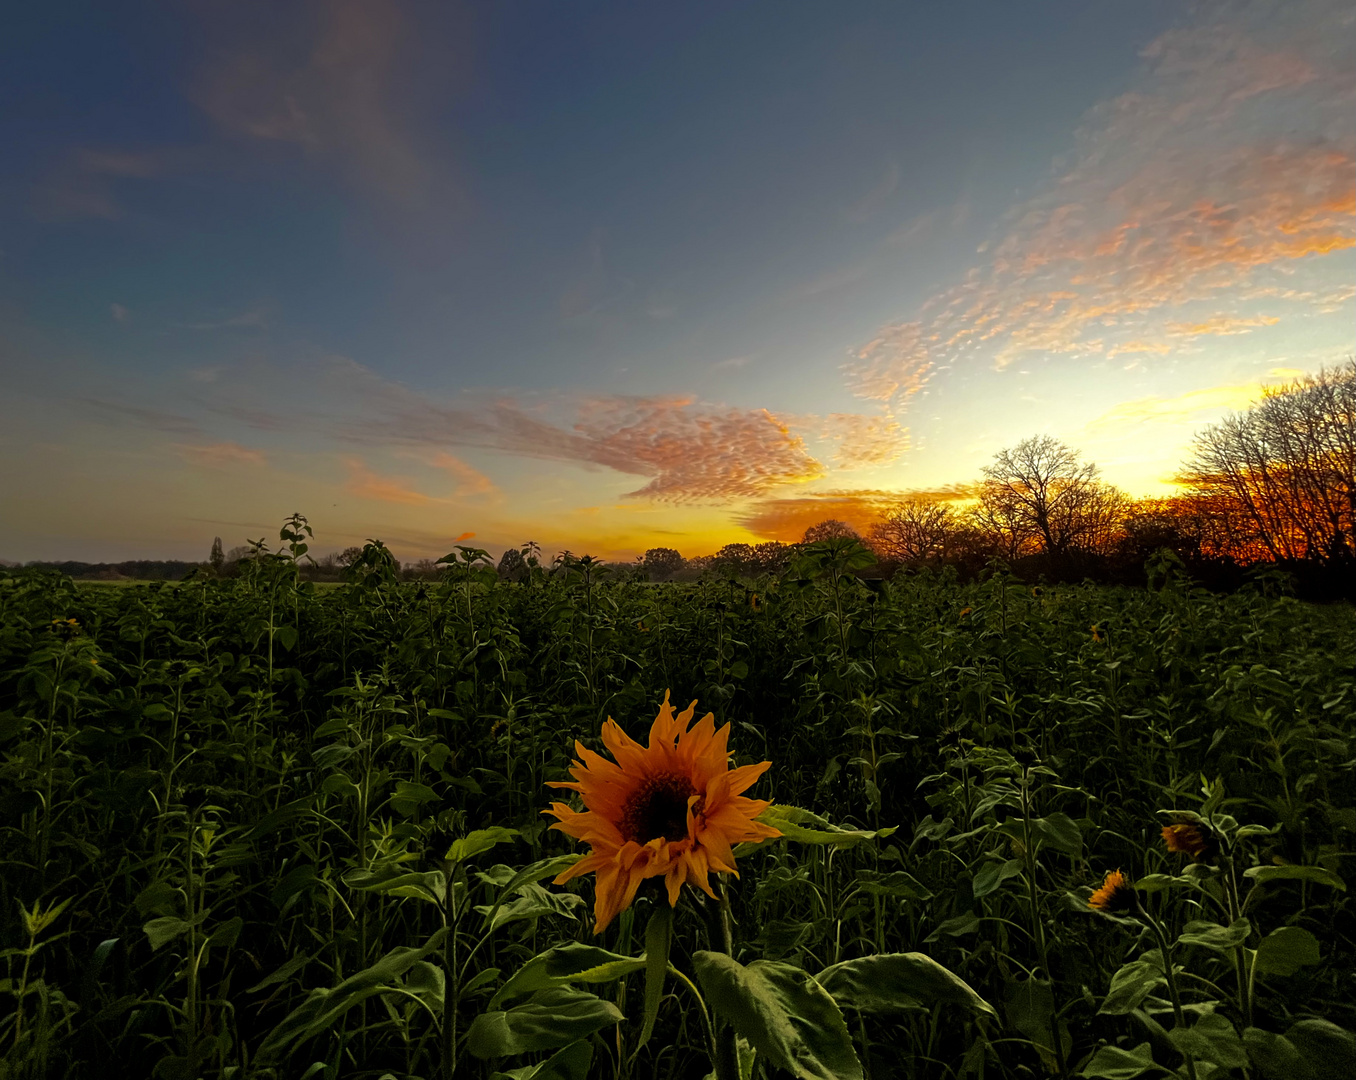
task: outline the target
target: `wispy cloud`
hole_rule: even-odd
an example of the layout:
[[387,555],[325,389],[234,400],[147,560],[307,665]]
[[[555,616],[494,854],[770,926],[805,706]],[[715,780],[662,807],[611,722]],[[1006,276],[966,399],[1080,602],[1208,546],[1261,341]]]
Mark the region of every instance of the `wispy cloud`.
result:
[[1274,316],[1263,316],[1248,318],[1217,316],[1197,323],[1177,322],[1166,323],[1166,331],[1169,335],[1177,337],[1193,337],[1206,335],[1227,336],[1247,333],[1260,327],[1276,325],[1280,320]]
[[164,163],[164,155],[150,152],[78,147],[69,151],[51,173],[38,184],[33,194],[33,209],[39,220],[61,222],[89,219],[116,220],[124,216],[125,209],[116,196],[114,180],[147,179],[160,174]]
[[1177,425],[1196,424],[1205,418],[1230,410],[1243,410],[1262,396],[1262,383],[1249,383],[1200,388],[1171,396],[1153,395],[1120,403],[1088,423],[1085,428],[1089,433],[1108,434],[1114,429],[1138,428],[1147,424],[1170,424]]
[[268,462],[264,451],[249,449],[234,442],[222,442],[213,444],[203,445],[175,444],[175,450],[186,460],[193,464],[206,467],[216,468],[238,465],[263,466]]
[[887,204],[898,188],[901,177],[901,169],[898,163],[891,163],[881,177],[873,187],[840,211],[840,215],[844,221],[855,224],[863,223],[871,219]]
[[130,317],[130,312],[128,308],[121,304],[115,302],[110,304],[110,312],[112,317],[116,322],[123,323],[127,322]]
[[438,452],[430,459],[429,464],[436,468],[444,470],[453,476],[457,482],[453,494],[458,497],[474,496],[494,493],[498,490],[489,478],[459,458],[445,452]]
[[337,161],[356,182],[402,204],[423,205],[433,192],[433,169],[414,141],[393,99],[391,85],[407,35],[400,6],[351,0],[314,1],[281,7],[260,3],[242,3],[216,8],[209,26],[218,50],[199,77],[195,99],[222,128],[252,139],[293,144],[310,154]]
[[[916,318],[885,325],[869,343],[851,350],[845,369],[851,389],[865,398],[902,405],[938,372],[962,363],[1004,368],[1031,356],[1087,358],[1134,351],[1159,352],[1142,344],[1190,325],[1247,328],[1218,309],[1244,291],[1292,271],[1297,265],[1356,247],[1356,90],[1348,58],[1356,43],[1356,23],[1337,0],[1299,0],[1282,11],[1272,4],[1200,5],[1189,24],[1163,36],[1144,51],[1144,66],[1132,91],[1090,110],[1070,156],[1043,191],[1012,211],[1006,231],[988,246],[989,258],[958,284],[934,296]],[[1207,309],[1189,322],[1176,310],[1187,303]],[[1295,290],[1291,302],[1314,304]]]
[[[823,476],[825,469],[783,419],[766,410],[702,403],[689,396],[556,398],[532,406],[513,399],[472,397],[449,401],[414,393],[349,360],[334,357],[302,378],[309,406],[285,412],[257,399],[256,380],[223,380],[201,404],[262,431],[307,428],[350,444],[449,452],[452,447],[478,447],[526,457],[611,469],[647,482],[625,494],[630,498],[670,502],[719,502],[763,496],[782,485],[803,483]],[[269,385],[281,386],[286,376],[278,371],[269,375]]]
[[411,488],[408,478],[381,475],[373,471],[360,459],[353,457],[345,457],[344,462],[348,475],[345,487],[349,493],[361,498],[396,504],[422,506],[431,504],[436,500]]

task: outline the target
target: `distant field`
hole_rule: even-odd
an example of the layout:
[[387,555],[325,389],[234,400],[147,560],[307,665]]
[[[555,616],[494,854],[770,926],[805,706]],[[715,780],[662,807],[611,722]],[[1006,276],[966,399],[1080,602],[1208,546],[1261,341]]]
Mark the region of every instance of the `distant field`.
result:
[[[1024,584],[1000,574],[970,585],[927,574],[865,583],[852,575],[862,551],[837,541],[813,546],[783,577],[652,586],[613,582],[578,564],[513,585],[476,566],[441,584],[402,585],[376,567],[362,585],[300,589],[287,558],[263,559],[239,579],[133,591],[137,583],[0,576],[0,943],[12,951],[0,993],[0,1043],[11,1076],[43,1049],[52,1075],[504,1077],[551,1059],[542,1077],[702,1077],[711,1067],[696,994],[729,1016],[769,1009],[829,1074],[886,1078],[1198,1076],[1301,1077],[1274,1062],[1316,1061],[1314,1076],[1356,1075],[1356,912],[1346,886],[1356,868],[1356,618],[1350,605],[1313,606],[1253,591],[1215,596],[1170,576],[1158,590]],[[551,884],[583,846],[545,827],[579,740],[597,752],[606,716],[643,741],[665,691],[726,723],[735,764],[772,763],[747,795],[779,804],[766,814],[791,838],[734,848],[741,878],[727,880],[733,955],[722,960],[721,908],[685,885],[669,938],[646,927],[669,909],[654,880],[595,938],[595,875]],[[653,1035],[643,1047],[647,941],[685,975],[651,998]],[[777,1050],[754,1025],[751,1044],[772,1080]],[[622,827],[650,828],[633,807]]]

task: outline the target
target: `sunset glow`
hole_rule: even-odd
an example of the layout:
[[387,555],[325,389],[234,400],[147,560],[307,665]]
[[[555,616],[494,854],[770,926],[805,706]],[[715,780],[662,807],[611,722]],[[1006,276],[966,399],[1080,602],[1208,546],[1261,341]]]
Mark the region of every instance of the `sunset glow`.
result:
[[1,48],[0,359],[0,559],[204,558],[214,535],[239,545],[303,511],[323,552],[380,537],[403,560],[441,556],[466,537],[494,553],[524,543],[626,559],[658,545],[698,556],[731,542],[792,541],[826,517],[865,527],[903,494],[962,502],[995,452],[1037,433],[1065,440],[1131,496],[1168,494],[1195,432],[1299,374],[1340,363],[1356,351],[1356,17],[1338,0],[1214,4],[497,6],[481,9],[319,0],[293,6],[214,4],[25,11]]

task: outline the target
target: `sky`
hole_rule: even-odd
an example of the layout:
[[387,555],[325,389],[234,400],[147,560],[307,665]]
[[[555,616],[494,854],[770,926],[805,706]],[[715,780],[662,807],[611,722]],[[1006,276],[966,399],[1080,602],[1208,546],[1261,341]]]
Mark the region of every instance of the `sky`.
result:
[[498,551],[523,544],[624,559],[660,545],[698,556],[731,542],[798,539],[808,525],[833,516],[863,527],[900,497],[962,498],[997,451],[1039,433],[1065,441],[1133,496],[1166,495],[1197,431],[1290,379],[1356,354],[1356,10],[1345,0],[1193,3],[1165,0],[828,4],[795,0],[663,4],[329,0],[55,3],[9,14],[0,57],[0,559],[205,558],[215,535],[228,547],[267,537],[295,510],[309,517],[319,553],[380,537],[402,560],[443,556],[459,542]]

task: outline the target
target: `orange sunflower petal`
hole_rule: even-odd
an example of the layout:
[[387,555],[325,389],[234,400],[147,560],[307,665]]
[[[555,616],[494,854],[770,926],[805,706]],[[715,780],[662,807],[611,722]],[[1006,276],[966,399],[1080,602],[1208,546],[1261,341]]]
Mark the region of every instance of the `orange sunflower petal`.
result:
[[595,874],[595,933],[603,931],[619,913],[629,907],[644,880],[662,877],[670,903],[675,905],[685,883],[715,896],[708,876],[712,871],[737,875],[733,844],[779,836],[780,832],[753,819],[770,804],[741,795],[771,766],[766,762],[730,770],[728,752],[730,723],[716,729],[714,714],[708,713],[693,725],[696,701],[676,717],[667,692],[643,746],[628,736],[610,717],[601,730],[602,741],[615,760],[610,760],[576,743],[577,758],[569,769],[574,781],[556,781],[551,786],[576,792],[585,808],[581,813],[558,801],[544,812],[558,818],[552,827],[592,846],[589,854],[564,872],[557,881],[563,883],[591,872]]

